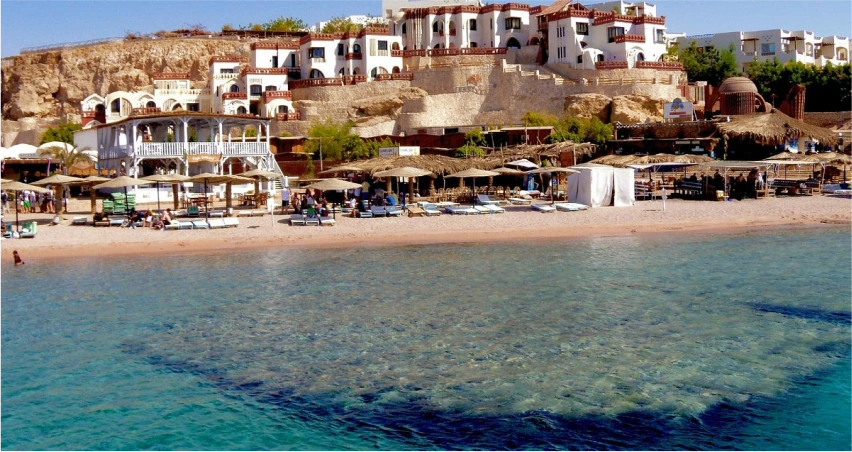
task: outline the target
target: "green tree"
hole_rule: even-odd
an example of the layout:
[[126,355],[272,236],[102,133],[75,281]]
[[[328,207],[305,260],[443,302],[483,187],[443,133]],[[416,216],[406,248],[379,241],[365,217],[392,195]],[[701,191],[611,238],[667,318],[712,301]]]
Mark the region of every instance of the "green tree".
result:
[[322,28],[321,31],[323,33],[330,33],[343,32],[356,31],[364,27],[358,25],[351,21],[351,19],[340,16],[331,18]]
[[399,145],[388,137],[385,137],[380,140],[362,140],[358,146],[354,148],[346,160],[353,160],[366,159],[378,157],[380,148],[385,147],[394,147]]
[[267,22],[262,25],[263,30],[270,31],[292,32],[305,31],[309,28],[306,23],[300,19],[281,16],[276,19]]
[[352,154],[354,150],[358,148],[360,138],[351,133],[352,122],[343,122],[339,123],[329,119],[323,122],[312,123],[308,130],[308,135],[309,139],[305,146],[306,150],[318,158],[333,160],[342,160],[347,156]]
[[[70,144],[63,146],[52,146],[38,151],[39,154],[44,155],[53,160],[59,160],[61,170],[64,175],[68,175],[71,167],[79,163],[90,163],[94,161],[94,157],[84,152],[90,150],[87,148],[78,148]],[[61,196],[54,196],[55,212],[60,213],[60,202]],[[63,185],[63,192],[67,189],[67,185]],[[53,141],[60,141],[58,140],[50,140]]]
[[77,130],[81,130],[82,126],[80,124],[65,122],[61,122],[56,128],[48,127],[40,136],[40,144],[56,141],[72,144],[74,143],[73,132]]
[[747,76],[754,82],[758,89],[758,93],[767,101],[778,107],[782,104],[793,86],[800,84],[806,86],[805,111],[847,111],[852,103],[852,67],[848,64],[836,66],[829,63],[821,68],[796,62],[781,63],[776,59],[761,62],[755,61],[747,68]]

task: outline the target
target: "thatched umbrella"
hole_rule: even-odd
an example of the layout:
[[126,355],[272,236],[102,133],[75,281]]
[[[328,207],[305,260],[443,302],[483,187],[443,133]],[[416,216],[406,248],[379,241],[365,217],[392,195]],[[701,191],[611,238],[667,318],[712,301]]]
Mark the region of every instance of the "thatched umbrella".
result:
[[[414,199],[413,186],[414,178],[429,175],[434,176],[434,174],[429,171],[411,167],[402,167],[400,168],[395,168],[375,173],[374,177],[404,177],[408,178],[408,187],[409,203],[413,203]],[[403,197],[403,207],[405,204],[405,200]]]
[[[55,174],[31,183],[34,185],[44,186],[45,185],[54,185],[54,196],[58,196],[59,192],[56,188],[56,186],[61,186],[63,195],[63,199],[67,184],[82,181],[81,178],[59,174]],[[54,202],[57,207],[60,204],[57,197]],[[62,211],[67,210],[67,203]],[[58,209],[56,213],[60,213]]]
[[127,197],[127,187],[130,186],[146,185],[150,185],[152,182],[128,176],[120,176],[105,182],[92,187],[96,189],[101,188],[124,188],[125,201]]
[[[26,190],[45,193],[50,191],[44,188],[20,182],[9,181],[0,183],[0,189],[5,190],[16,192]],[[18,208],[17,195],[15,204],[16,208],[15,212],[16,216],[15,223],[17,232],[21,233],[20,232],[19,221],[18,217],[19,213]]]
[[330,174],[350,172],[364,172],[365,170],[359,166],[351,165],[340,165],[320,172],[317,174]]
[[[475,194],[476,187],[475,182],[475,178],[480,177],[491,177],[500,175],[500,173],[475,168],[471,168],[463,171],[448,175],[445,177],[456,177],[460,178],[471,177],[473,181],[473,193]],[[472,203],[475,204],[475,195],[472,199]]]
[[[579,171],[573,169],[562,167],[549,167],[542,167],[527,171],[526,170],[526,174],[562,173],[565,174],[579,173]],[[555,201],[553,188],[551,187],[550,194],[551,192],[551,203],[553,204]]]
[[96,191],[93,187],[94,184],[110,181],[112,179],[106,177],[96,176],[92,175],[85,178],[75,184],[76,185],[88,185],[89,189],[91,204],[90,213],[95,214],[97,210],[96,207]]
[[208,172],[189,177],[187,180],[194,183],[203,183],[204,185],[205,204],[206,216],[209,220],[210,209],[209,211],[209,199],[207,196],[207,185],[210,184],[233,183],[233,182],[244,183],[253,182],[253,179],[235,175],[222,175]]
[[[258,169],[255,169],[250,171],[239,173],[238,176],[250,178],[255,179],[254,188],[256,199],[260,200],[260,189],[259,184],[260,180],[272,180],[280,178],[282,176],[280,174],[275,172]],[[230,193],[227,193],[229,199],[230,197]]]
[[[149,176],[144,177],[141,179],[156,183],[158,211],[161,211],[159,189],[159,185],[161,182],[170,183],[174,186],[175,184],[186,181],[190,178],[190,177],[175,173],[173,174],[157,174]],[[177,209],[177,198],[175,195],[175,209]]]
[[791,138],[806,137],[814,138],[820,142],[832,144],[836,142],[837,138],[836,134],[828,129],[808,124],[802,121],[792,118],[777,110],[767,113],[761,113],[745,115],[730,116],[730,121],[716,123],[716,127],[726,139],[736,138],[753,141],[764,145],[782,145]]
[[[322,179],[306,186],[306,188],[324,191],[332,191],[356,189],[361,187],[361,184],[360,184],[339,179]],[[336,220],[336,213],[335,209],[332,209],[333,216]]]

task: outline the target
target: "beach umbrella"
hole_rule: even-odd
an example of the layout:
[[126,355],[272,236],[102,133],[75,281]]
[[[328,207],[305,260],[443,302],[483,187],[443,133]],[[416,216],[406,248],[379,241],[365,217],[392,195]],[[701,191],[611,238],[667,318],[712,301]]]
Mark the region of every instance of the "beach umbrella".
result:
[[[360,184],[339,179],[322,179],[307,186],[304,188],[317,189],[324,191],[331,191],[346,190],[360,188],[362,184]],[[332,208],[333,216],[336,219],[336,212]]]
[[[413,188],[413,178],[430,175],[435,176],[432,172],[418,168],[410,167],[402,167],[400,168],[394,168],[374,173],[373,176],[378,177],[405,177],[409,178],[408,188],[409,202],[414,203]],[[403,207],[405,204],[405,200],[403,197]]]
[[506,167],[513,166],[521,168],[525,170],[534,169],[540,166],[532,162],[527,159],[520,159],[518,160],[512,161],[504,164]]
[[[18,192],[26,190],[45,193],[51,191],[44,188],[20,182],[11,181],[9,182],[4,182],[0,183],[0,189],[9,191]],[[16,221],[15,219],[16,230],[20,233],[19,220],[19,213],[18,208],[17,195],[15,205]]]
[[97,183],[106,182],[112,179],[100,176],[96,176],[92,175],[94,176],[89,176],[74,184],[77,185],[89,185],[89,189],[91,202],[91,210],[90,208],[92,214],[96,213],[96,190],[92,186]]
[[472,178],[474,196],[472,196],[472,202],[475,206],[475,193],[476,187],[475,182],[475,178],[480,177],[491,177],[500,175],[500,173],[491,171],[473,168],[466,170],[451,174],[445,177],[453,177],[464,178],[468,177]]
[[[253,178],[255,181],[254,185],[255,187],[255,194],[259,195],[260,191],[259,180],[273,180],[281,178],[281,174],[274,172],[265,170],[257,169],[237,174],[237,175],[242,177]],[[257,197],[258,201],[261,198]]]
[[190,177],[175,173],[174,173],[172,174],[157,174],[149,176],[144,177],[141,179],[152,182],[156,183],[157,199],[158,211],[161,211],[159,189],[159,185],[161,182],[172,183],[172,184],[187,181]]
[[[542,167],[532,170],[526,171],[526,174],[559,173],[568,174],[577,173],[580,171],[572,169],[563,167]],[[551,186],[551,201],[552,205],[555,202],[554,197],[554,191]]]
[[317,174],[331,174],[345,172],[362,172],[366,171],[366,170],[356,166],[352,165],[342,165],[334,167],[327,170],[322,171]]
[[235,175],[225,175],[207,172],[190,177],[186,180],[195,183],[204,183],[205,205],[206,215],[209,219],[208,197],[206,196],[208,183],[209,184],[234,183],[232,182],[246,183],[253,182],[253,179]]
[[136,178],[129,176],[120,176],[105,182],[94,186],[93,189],[106,188],[124,188],[125,201],[127,197],[127,186],[149,185],[153,183],[149,181]]
[[[62,185],[63,194],[65,193],[65,189],[67,184],[82,181],[82,179],[77,177],[62,175],[64,174],[55,174],[31,183],[34,185],[44,186],[45,185]],[[63,210],[67,210],[67,206],[66,204]],[[58,203],[54,205],[58,207]],[[58,199],[53,202],[58,202]],[[58,208],[57,211],[58,214]]]

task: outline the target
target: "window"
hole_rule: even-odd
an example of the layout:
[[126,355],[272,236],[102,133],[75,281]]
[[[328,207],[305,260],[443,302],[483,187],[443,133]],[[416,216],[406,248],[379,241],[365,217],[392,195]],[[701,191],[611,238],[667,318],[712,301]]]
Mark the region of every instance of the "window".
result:
[[237,114],[246,114],[247,112],[246,108],[243,106],[241,106],[237,108]]
[[115,99],[111,104],[111,109],[112,113],[119,114],[120,114],[121,110],[121,100],[119,99]]
[[277,89],[278,88],[274,85],[267,85],[264,89],[264,91],[276,91]]
[[261,95],[262,93],[262,86],[260,85],[255,84],[250,86],[250,94],[253,96]]
[[469,29],[472,31],[476,31],[477,29],[477,20],[475,19],[470,19],[469,24]]
[[775,53],[775,44],[773,43],[763,43],[765,44],[761,44],[761,54],[764,55],[774,55]]
[[521,29],[521,19],[519,18],[510,17],[505,19],[505,27],[507,30],[516,29]]
[[[490,19],[490,28],[492,31],[494,27],[493,24],[493,19],[494,18]],[[492,46],[493,48],[493,45]]]
[[624,27],[609,27],[607,30],[608,42],[612,43],[613,41],[614,43],[616,36],[620,36],[625,34],[625,30]]
[[406,34],[407,32],[407,30],[406,23],[403,23],[401,29],[401,34]]
[[356,53],[361,53],[361,48],[360,44],[354,44],[353,47],[353,52]]
[[589,25],[590,24],[581,22],[576,24],[576,34],[579,35],[589,35]]
[[313,59],[317,59],[317,58],[321,59],[324,58],[324,48],[320,48],[312,47],[314,48],[309,48],[309,57]]
[[277,113],[288,113],[288,106],[286,105],[279,105],[277,108]]
[[341,56],[343,56],[345,52],[344,44],[342,43],[338,43],[337,48],[336,55]]
[[655,30],[656,36],[656,43],[659,44],[665,44],[665,33],[663,29],[657,29]]
[[478,47],[478,43],[476,42],[471,42],[470,45],[471,48],[476,48]]
[[439,26],[437,21],[434,21],[432,25],[432,29],[433,33],[437,33],[438,32],[438,28]]
[[187,103],[187,109],[188,111],[199,112],[200,110],[200,104],[198,103]]
[[272,57],[272,67],[274,68],[278,67],[278,57],[277,55]]
[[317,78],[324,78],[324,74],[320,71],[316,69],[312,69],[310,72],[309,77],[310,78],[314,79]]
[[377,44],[377,47],[379,51],[387,51],[388,49],[388,42],[386,41],[379,40]]
[[233,93],[239,92],[239,86],[235,84],[230,87],[229,91]]
[[577,58],[577,64],[582,64],[583,62],[583,57],[582,55],[578,55]]
[[220,71],[221,74],[233,74],[234,72],[235,71],[231,68],[224,68],[220,69]]

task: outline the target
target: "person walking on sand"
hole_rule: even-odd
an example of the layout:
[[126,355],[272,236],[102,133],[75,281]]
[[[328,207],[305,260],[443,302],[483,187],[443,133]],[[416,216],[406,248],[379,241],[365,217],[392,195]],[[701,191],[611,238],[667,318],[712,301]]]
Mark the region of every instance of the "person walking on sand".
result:
[[291,197],[291,191],[288,186],[285,186],[282,190],[281,194],[282,200],[282,212],[285,214],[289,206]]
[[25,263],[21,258],[17,250],[14,250],[13,253],[14,261],[14,265],[16,266],[20,265],[24,265]]

